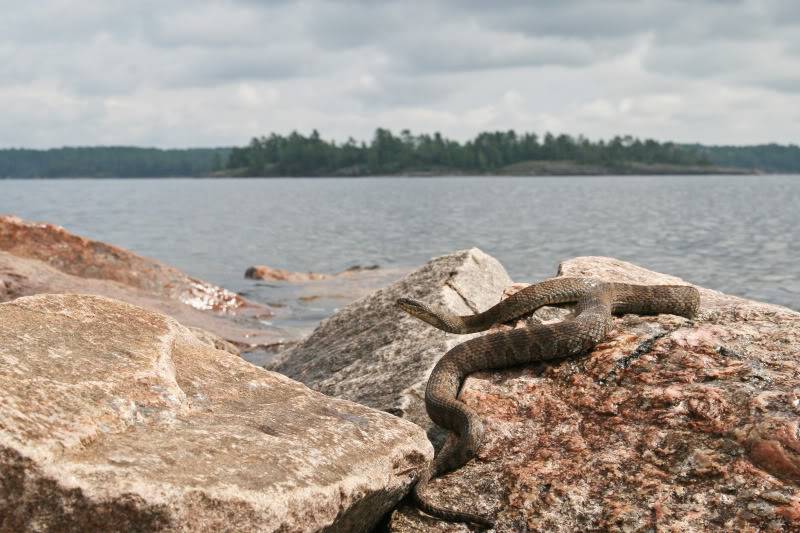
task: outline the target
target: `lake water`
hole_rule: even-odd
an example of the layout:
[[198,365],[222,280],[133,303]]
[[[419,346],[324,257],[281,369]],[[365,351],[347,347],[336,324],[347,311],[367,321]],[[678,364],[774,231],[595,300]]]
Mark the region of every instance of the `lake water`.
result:
[[[581,255],[614,256],[718,290],[800,309],[800,231],[800,180],[789,176],[711,176],[707,177],[569,177],[535,178],[487,177],[466,178],[244,179],[0,180],[0,212],[62,225],[72,232],[118,245],[176,266],[193,275],[285,309],[275,324],[307,329],[353,297],[360,287],[381,285],[437,255],[474,245],[501,260],[515,281],[535,281],[554,275],[560,260]],[[337,272],[354,265],[378,264],[385,270],[369,273],[356,284],[291,286],[243,279],[245,269],[257,263],[299,271]]]

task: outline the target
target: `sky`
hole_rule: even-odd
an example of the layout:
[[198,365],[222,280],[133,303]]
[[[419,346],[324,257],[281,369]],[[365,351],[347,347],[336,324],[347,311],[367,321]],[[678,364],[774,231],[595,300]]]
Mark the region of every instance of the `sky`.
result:
[[37,0],[32,2],[0,1],[0,147],[49,147],[85,145],[130,145],[172,147],[244,145],[254,136],[318,129],[324,138],[369,140],[377,127],[441,133],[462,141],[488,129],[579,134],[595,139],[627,134],[645,138],[712,144],[800,143],[800,3],[796,0],[561,0],[317,1]]

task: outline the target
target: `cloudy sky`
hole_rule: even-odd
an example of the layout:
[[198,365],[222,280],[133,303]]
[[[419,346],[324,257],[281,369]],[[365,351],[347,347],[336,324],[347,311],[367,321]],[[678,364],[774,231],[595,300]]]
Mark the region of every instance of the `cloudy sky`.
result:
[[563,0],[319,1],[37,0],[32,2],[0,1],[0,147],[129,144],[167,147],[239,145],[263,133],[320,130],[324,137],[368,139],[377,126],[443,133],[462,140],[482,130],[504,129],[579,134],[595,138],[624,134],[687,142],[724,143],[800,142],[800,3],[796,0],[737,1],[733,0]]

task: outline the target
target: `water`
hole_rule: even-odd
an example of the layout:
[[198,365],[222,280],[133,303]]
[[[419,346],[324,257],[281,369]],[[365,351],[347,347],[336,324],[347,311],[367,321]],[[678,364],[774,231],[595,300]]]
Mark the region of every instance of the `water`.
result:
[[[380,286],[432,257],[475,245],[502,261],[515,281],[534,281],[554,275],[560,260],[581,255],[608,255],[722,291],[800,309],[800,245],[797,238],[800,225],[800,180],[787,176],[716,176],[712,177],[574,177],[532,178],[488,177],[470,178],[250,179],[0,180],[0,212],[61,225],[75,233],[112,243],[176,266],[187,272],[258,300],[285,307],[277,322],[308,328],[367,287]],[[386,271],[364,275],[357,283],[311,284],[298,287],[243,279],[244,269],[257,263],[299,271],[337,272],[354,265],[380,264]]]

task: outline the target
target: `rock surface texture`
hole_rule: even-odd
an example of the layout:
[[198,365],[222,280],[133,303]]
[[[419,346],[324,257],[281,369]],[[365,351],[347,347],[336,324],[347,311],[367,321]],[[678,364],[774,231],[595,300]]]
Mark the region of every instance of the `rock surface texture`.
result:
[[[584,357],[478,374],[467,378],[461,398],[483,418],[487,438],[476,458],[461,469],[433,481],[427,491],[444,505],[498,517],[496,531],[800,531],[800,313],[778,306],[754,302],[698,287],[701,293],[700,315],[693,321],[669,315],[618,317],[607,339]],[[471,337],[446,334],[402,313],[393,305],[397,297],[405,296],[444,306],[460,314],[483,310],[525,285],[512,286],[504,270],[494,259],[475,249],[435,259],[400,281],[352,304],[323,323],[308,340],[286,355],[275,367],[321,391],[388,410],[428,427],[421,395],[431,367],[449,348]],[[558,274],[641,284],[683,284],[682,280],[610,258],[586,257],[563,262]],[[406,504],[394,513],[390,528],[396,532],[469,531],[468,526],[437,521]],[[545,307],[529,320],[559,320],[569,312]]]
[[0,302],[40,293],[80,293],[106,296],[170,315],[186,325],[207,330],[242,348],[275,347],[297,339],[289,332],[261,327],[257,319],[272,314],[267,307],[249,301],[236,294],[203,281],[192,278],[177,269],[108,244],[79,237],[57,226],[27,222],[12,216],[0,216]]
[[[447,506],[497,516],[496,531],[800,531],[800,313],[781,307],[746,300],[699,287],[701,294],[700,314],[693,321],[665,314],[656,317],[620,316],[606,340],[584,357],[472,375],[465,383],[460,398],[478,412],[485,424],[485,440],[476,458],[461,469],[432,482],[427,491]],[[594,277],[609,281],[649,284],[680,284],[684,281],[607,257],[582,257],[561,264],[558,275]],[[466,525],[440,522],[405,504],[391,517],[392,532],[469,531]]]
[[98,241],[87,239],[67,232],[64,228],[50,224],[28,222],[13,216],[0,216],[0,250],[16,256],[43,261],[61,272],[82,278],[109,280],[170,298],[199,309],[232,312],[243,307],[254,305],[236,294],[216,286],[189,276],[179,270],[154,260],[142,257],[124,249]]
[[441,332],[409,316],[395,305],[398,297],[405,296],[420,299],[431,305],[440,305],[462,314],[471,313],[498,303],[511,280],[498,261],[477,249],[472,249],[437,258],[390,286],[352,303],[322,323],[307,340],[285,353],[270,368],[303,382],[320,392],[388,411],[417,423],[427,429],[433,425],[425,413],[423,400],[425,383],[434,364],[443,353],[470,336],[458,336]]
[[38,295],[0,304],[0,531],[319,531],[366,531],[407,492],[417,473],[433,454],[424,432],[412,423],[360,405],[324,396],[284,376],[260,369],[230,354],[213,349],[172,318],[100,296]]

